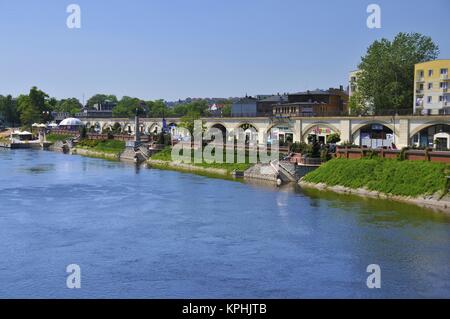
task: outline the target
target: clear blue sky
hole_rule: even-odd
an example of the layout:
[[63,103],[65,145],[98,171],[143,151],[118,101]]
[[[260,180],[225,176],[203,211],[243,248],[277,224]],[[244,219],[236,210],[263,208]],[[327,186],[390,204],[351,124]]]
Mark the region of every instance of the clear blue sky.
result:
[[[108,93],[133,96],[145,99],[162,99],[172,100],[189,97],[222,97],[289,92],[308,89],[336,87],[347,82],[348,72],[354,69],[371,42],[382,37],[392,38],[398,32],[418,32],[431,36],[440,47],[440,58],[450,58],[450,40],[449,23],[450,0],[374,0],[370,1],[354,0],[153,0],[43,0],[35,1],[13,0],[0,0],[0,94],[18,94],[27,92],[33,84],[56,98],[90,96],[96,93]],[[82,28],[77,30],[66,28],[66,6],[74,2],[81,6]],[[369,3],[378,3],[382,10],[382,29],[368,29],[366,8]]]

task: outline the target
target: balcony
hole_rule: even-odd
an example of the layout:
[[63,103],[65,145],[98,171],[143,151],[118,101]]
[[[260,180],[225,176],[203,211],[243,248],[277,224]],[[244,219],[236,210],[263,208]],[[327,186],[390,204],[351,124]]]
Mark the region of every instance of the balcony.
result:
[[449,78],[448,74],[441,74],[440,77],[441,80],[449,80]]
[[423,76],[419,76],[416,78],[416,82],[420,83],[425,82],[424,77]]
[[417,89],[416,92],[417,95],[424,95],[424,90],[422,89]]

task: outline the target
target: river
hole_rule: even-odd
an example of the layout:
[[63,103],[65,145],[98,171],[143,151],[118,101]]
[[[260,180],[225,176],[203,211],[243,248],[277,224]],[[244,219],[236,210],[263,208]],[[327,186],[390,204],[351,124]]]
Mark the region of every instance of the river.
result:
[[[0,298],[25,298],[48,297],[71,298],[327,298],[450,297],[450,216],[406,204],[316,191],[305,191],[293,185],[282,188],[216,179],[170,171],[141,168],[129,164],[42,151],[0,149]],[[81,289],[68,289],[66,285],[66,267],[71,263],[81,267]],[[368,289],[366,283],[368,264],[378,264],[381,269],[381,289]]]

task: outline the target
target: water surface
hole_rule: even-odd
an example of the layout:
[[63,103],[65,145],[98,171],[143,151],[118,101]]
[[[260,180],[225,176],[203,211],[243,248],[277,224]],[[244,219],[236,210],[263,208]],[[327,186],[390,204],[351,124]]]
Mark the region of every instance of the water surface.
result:
[[[0,149],[0,298],[38,297],[87,298],[207,298],[285,298],[340,297],[363,298],[388,297],[450,297],[450,217],[407,204],[313,191],[303,191],[293,185],[281,189],[252,183],[240,183],[169,171],[138,168],[127,164],[41,151]],[[366,287],[366,267],[370,264],[380,264],[382,271],[382,288],[374,291]],[[66,288],[66,266],[74,263],[81,266],[82,286],[78,291]]]

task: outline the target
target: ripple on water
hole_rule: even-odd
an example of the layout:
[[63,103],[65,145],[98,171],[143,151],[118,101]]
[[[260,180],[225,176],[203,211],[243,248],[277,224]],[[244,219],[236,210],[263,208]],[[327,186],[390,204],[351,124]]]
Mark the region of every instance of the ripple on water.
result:
[[29,167],[20,167],[17,169],[21,172],[32,174],[42,174],[56,170],[55,169],[55,164],[39,164],[41,165],[37,165]]

